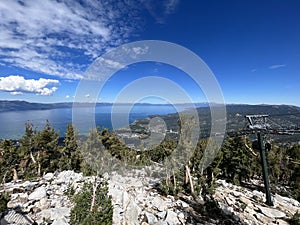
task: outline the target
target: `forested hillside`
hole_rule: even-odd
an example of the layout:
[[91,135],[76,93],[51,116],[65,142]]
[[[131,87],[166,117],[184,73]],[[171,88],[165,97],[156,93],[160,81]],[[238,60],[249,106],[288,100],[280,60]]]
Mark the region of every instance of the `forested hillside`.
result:
[[[173,140],[166,140],[158,146],[146,151],[130,149],[111,131],[104,129],[91,130],[85,140],[80,140],[77,132],[71,124],[67,127],[63,146],[58,145],[58,132],[47,122],[43,130],[36,130],[32,124],[27,123],[24,136],[17,142],[10,140],[3,140],[0,144],[0,179],[4,182],[21,179],[26,180],[41,177],[45,174],[51,172],[58,172],[66,170],[72,170],[78,172],[82,172],[86,175],[96,175],[101,177],[102,172],[107,170],[106,166],[110,166],[109,162],[122,162],[127,169],[162,164],[174,151],[179,143]],[[177,196],[182,193],[189,194],[196,198],[200,197],[208,202],[217,187],[216,179],[224,179],[234,184],[263,190],[263,186],[257,186],[252,180],[262,180],[262,174],[260,158],[256,153],[249,149],[250,141],[246,136],[227,138],[211,164],[207,168],[201,169],[201,159],[206,156],[209,161],[211,156],[204,153],[209,139],[201,139],[193,152],[192,157],[177,170],[170,168],[159,180],[156,187],[162,194]],[[294,145],[287,147],[280,147],[272,143],[272,149],[267,153],[272,193],[279,193],[300,200],[300,145]],[[85,191],[96,192],[97,186],[87,184]],[[77,196],[74,200],[81,203],[83,196]]]

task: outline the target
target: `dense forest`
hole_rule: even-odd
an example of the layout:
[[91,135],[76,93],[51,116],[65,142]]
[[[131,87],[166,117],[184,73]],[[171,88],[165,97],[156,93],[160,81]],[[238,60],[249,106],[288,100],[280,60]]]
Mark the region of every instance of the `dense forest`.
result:
[[[139,167],[160,164],[166,160],[173,152],[178,147],[179,143],[173,140],[164,140],[161,144],[146,151],[130,149],[121,141],[114,132],[106,129],[93,129],[84,140],[80,139],[77,131],[72,125],[68,125],[63,143],[59,145],[59,133],[47,121],[43,130],[36,130],[31,122],[26,123],[24,136],[19,141],[5,140],[0,141],[0,178],[3,183],[20,179],[24,180],[40,177],[49,172],[72,170],[88,175],[96,175],[100,178],[103,171],[103,166],[109,166],[107,157],[123,163],[129,166]],[[213,193],[217,179],[225,179],[235,184],[246,186],[251,186],[253,180],[262,180],[262,174],[259,153],[251,148],[250,139],[246,136],[238,136],[234,137],[227,137],[216,156],[204,155],[205,148],[210,140],[206,139],[200,139],[189,160],[182,165],[178,171],[170,169],[161,180],[157,187],[164,194],[178,195],[181,191],[196,196],[201,195],[205,198]],[[300,201],[300,145],[285,147],[271,143],[271,147],[266,154],[269,166],[269,175],[272,192],[291,196]],[[84,204],[82,200],[87,190],[93,192],[93,184],[86,184],[85,188],[81,195],[76,197],[77,201]],[[93,193],[101,193],[103,199],[108,190],[104,183],[95,189]],[[208,160],[213,157],[212,163],[206,168],[200,169],[203,156]],[[73,212],[73,220],[79,218]],[[85,215],[81,215],[82,220],[87,217]],[[73,209],[80,211],[80,207]],[[110,204],[108,198],[106,204]],[[186,147],[181,144],[181,148]]]

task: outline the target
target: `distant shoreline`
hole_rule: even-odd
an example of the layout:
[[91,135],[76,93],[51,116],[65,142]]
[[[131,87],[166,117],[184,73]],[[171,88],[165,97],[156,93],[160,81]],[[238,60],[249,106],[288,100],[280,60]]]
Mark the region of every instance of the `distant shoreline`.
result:
[[165,103],[167,104],[151,103],[111,103],[99,102],[95,103],[83,102],[72,102],[50,103],[35,103],[24,101],[16,101],[0,100],[0,113],[3,112],[19,111],[32,110],[46,110],[62,108],[82,107],[113,106],[134,106],[132,105],[139,106],[168,106],[191,107],[207,107],[210,105],[207,103],[181,103],[171,104]]

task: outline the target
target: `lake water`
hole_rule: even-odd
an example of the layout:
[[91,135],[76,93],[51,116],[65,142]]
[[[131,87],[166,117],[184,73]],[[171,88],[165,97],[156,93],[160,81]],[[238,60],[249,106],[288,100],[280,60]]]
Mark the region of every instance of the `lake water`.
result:
[[[179,108],[175,109],[172,105],[164,105],[160,106],[154,105],[137,105],[130,109],[130,113],[128,115],[128,106],[118,106],[113,111],[114,125],[113,127],[111,118],[112,106],[98,106],[95,108],[82,108],[76,109],[76,128],[79,129],[80,134],[84,134],[88,132],[89,128],[86,127],[86,120],[94,116],[96,126],[105,127],[109,129],[116,129],[131,123],[135,120],[141,118],[145,118],[151,115],[164,115],[177,112]],[[23,136],[25,129],[25,125],[26,121],[29,121],[40,130],[44,127],[47,119],[53,127],[60,132],[60,136],[64,136],[67,124],[72,124],[72,108],[59,108],[61,109],[41,110],[15,111],[0,113],[0,139],[18,139]],[[84,124],[83,128],[80,127]],[[184,111],[184,108],[180,109]]]

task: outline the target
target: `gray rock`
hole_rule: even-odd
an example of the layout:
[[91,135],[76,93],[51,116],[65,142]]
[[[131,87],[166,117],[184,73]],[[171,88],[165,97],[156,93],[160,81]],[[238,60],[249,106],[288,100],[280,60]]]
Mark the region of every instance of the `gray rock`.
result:
[[179,212],[177,218],[178,216],[179,221],[183,224],[185,224],[185,213],[183,212]]
[[168,222],[164,221],[160,221],[155,224],[156,225],[169,225]]
[[156,216],[151,213],[146,212],[145,214],[148,224],[152,225],[158,222],[158,220]]
[[289,223],[283,220],[279,219],[277,220],[276,221],[277,225],[289,225]]
[[44,175],[43,178],[44,180],[49,181],[53,179],[54,178],[54,174],[52,173],[48,173]]
[[257,220],[257,224],[261,224],[266,225],[264,224],[272,223],[273,219],[268,217],[263,214],[258,213],[254,215],[256,216],[255,217]]
[[140,207],[132,200],[131,200],[126,209],[124,217],[125,217],[125,222],[126,220],[127,224],[133,224],[131,225],[139,224],[138,219],[139,215],[141,211]]
[[176,202],[177,206],[181,206],[183,208],[188,208],[189,206],[187,203],[181,200],[177,200]]
[[159,211],[161,212],[166,210],[168,208],[166,202],[159,196],[157,196],[153,199],[152,204],[154,207],[155,208]]
[[47,196],[46,189],[46,188],[42,186],[38,188],[34,190],[35,191],[31,193],[28,198],[30,200],[39,200]]
[[122,199],[123,195],[121,190],[115,189],[110,189],[109,191],[109,195],[113,196],[112,197],[112,200],[114,204],[123,206],[123,202]]
[[297,207],[300,207],[300,203],[296,200],[291,198],[281,196],[276,194],[275,197],[276,200],[281,203],[287,203]]
[[235,191],[234,192],[233,190],[232,195],[236,197],[240,197],[242,194],[242,193]]
[[259,206],[258,207],[263,214],[270,218],[282,218],[286,216],[285,213],[282,212],[276,209],[270,208]]
[[234,198],[230,197],[225,197],[225,199],[228,205],[231,206],[235,204],[235,202]]
[[167,216],[165,220],[169,225],[174,225],[181,224],[181,223],[178,218],[177,215],[177,213],[176,213],[170,209],[167,211]]
[[226,215],[232,215],[234,211],[232,207],[228,206],[228,205],[223,203],[219,203],[222,210]]
[[54,221],[53,221],[52,225],[69,225],[68,221],[65,219],[58,219]]
[[27,190],[33,190],[34,188],[38,183],[38,182],[25,181],[25,182],[21,184],[21,187],[25,188]]
[[250,200],[247,198],[243,196],[242,195],[239,199],[239,201],[247,205],[251,204],[251,200]]
[[43,210],[37,214],[37,217],[41,218],[39,219],[42,220],[44,219],[49,220],[53,220],[51,221],[62,219],[68,218],[70,215],[70,213],[71,209],[69,208],[64,207],[60,208],[51,208]]
[[166,218],[167,212],[165,211],[161,212],[156,213],[157,217],[164,220]]
[[122,197],[122,202],[123,208],[126,208],[130,201],[130,197],[128,193],[125,191],[124,190]]
[[69,171],[63,171],[59,173],[57,177],[52,183],[57,184],[63,183],[68,184],[72,184],[74,182],[78,182],[82,180],[83,179],[83,175],[80,173],[76,173],[73,171],[67,170]]
[[32,219],[28,216],[25,216],[14,211],[14,210],[10,210],[7,215],[5,215],[3,219],[1,221],[1,225],[12,224],[16,224],[29,225],[33,224],[33,223]]
[[13,197],[11,194],[11,200],[7,203],[7,207],[10,208],[15,208],[20,207],[18,208],[23,208],[25,203],[28,201],[28,194],[26,193],[17,193],[19,194],[15,194],[17,195]]
[[259,191],[255,190],[252,192],[253,196],[254,196],[262,198],[266,195],[265,194]]

